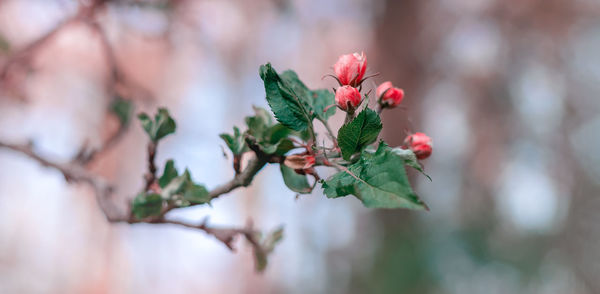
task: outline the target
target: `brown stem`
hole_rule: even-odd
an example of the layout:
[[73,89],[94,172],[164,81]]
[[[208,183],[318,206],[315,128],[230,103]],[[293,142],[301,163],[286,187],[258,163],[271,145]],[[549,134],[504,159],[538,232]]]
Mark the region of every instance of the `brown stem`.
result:
[[156,153],[157,147],[157,143],[152,141],[150,142],[149,142],[147,147],[148,157],[147,162],[148,160],[148,171],[145,176],[146,183],[145,187],[145,191],[148,191],[152,185],[156,180],[156,174],[157,168],[155,162]]

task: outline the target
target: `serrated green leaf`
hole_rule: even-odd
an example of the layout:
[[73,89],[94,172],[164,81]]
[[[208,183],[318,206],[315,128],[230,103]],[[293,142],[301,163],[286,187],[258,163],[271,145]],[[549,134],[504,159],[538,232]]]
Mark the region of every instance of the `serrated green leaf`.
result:
[[111,104],[110,108],[113,113],[118,117],[121,124],[123,125],[127,125],[130,119],[132,111],[133,111],[133,104],[130,100],[124,99],[120,97],[117,97]]
[[165,188],[171,181],[173,179],[178,176],[178,172],[174,166],[174,161],[172,160],[168,160],[165,165],[162,176],[160,177],[158,181],[159,185],[161,188]]
[[146,195],[145,193],[139,193],[133,201],[132,206],[132,211],[136,218],[141,219],[151,216],[158,215],[162,211],[163,198],[158,194],[150,194]]
[[325,110],[327,107],[335,104],[335,95],[330,91],[326,89],[321,89],[317,90],[311,91],[312,101],[312,105],[314,113],[319,120],[326,122],[331,116],[335,114],[337,107],[329,107],[326,112]]
[[285,126],[297,131],[302,131],[312,127],[312,116],[307,108],[306,101],[297,93],[292,88],[298,85],[288,85],[277,73],[272,67],[270,63],[260,66],[260,75],[264,83],[267,101],[277,120]]
[[376,152],[372,153],[365,151],[361,154],[360,160],[349,166],[347,171],[341,171],[331,177],[323,182],[324,192],[328,198],[334,198],[346,196],[351,194],[361,200],[366,207],[375,208],[403,208],[419,210],[428,208],[413,191],[408,180],[404,166],[404,160],[393,152],[386,144],[382,142]]
[[305,194],[311,193],[312,189],[311,185],[309,183],[306,175],[301,175],[297,173],[292,169],[288,167],[283,164],[280,164],[280,169],[284,182],[289,189],[293,191],[298,193]]
[[409,149],[393,148],[392,151],[393,152],[404,160],[405,164],[412,167],[423,174],[425,176],[431,181],[432,181],[431,177],[426,173],[425,173],[416,156],[413,151]]
[[160,108],[154,118],[153,122],[148,115],[144,113],[139,114],[138,117],[142,124],[142,126],[153,142],[157,142],[164,137],[175,132],[176,127],[176,123],[169,114],[167,109],[163,108]]
[[345,160],[349,160],[352,155],[362,150],[362,148],[374,142],[382,128],[381,120],[376,112],[368,108],[362,111],[351,121],[340,128],[338,132],[338,144],[342,152],[342,155]]

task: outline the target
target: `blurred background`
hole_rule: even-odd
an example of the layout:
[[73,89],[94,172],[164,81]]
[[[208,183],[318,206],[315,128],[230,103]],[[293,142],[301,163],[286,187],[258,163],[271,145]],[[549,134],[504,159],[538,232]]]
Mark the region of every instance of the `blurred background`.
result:
[[[212,206],[187,208],[169,214],[169,218],[199,221],[208,216],[213,225],[241,226],[250,218],[258,229],[270,230],[283,223],[286,237],[274,251],[265,274],[255,274],[250,246],[239,239],[236,254],[202,232],[169,225],[108,224],[87,186],[68,184],[60,173],[9,149],[0,148],[0,293],[561,293],[584,294],[600,293],[600,97],[600,1],[596,0],[377,0],[328,1],[306,0],[153,0],[143,1],[1,0],[0,5],[0,141],[21,144],[31,141],[36,153],[58,162],[69,162],[85,146],[97,147],[116,130],[115,118],[106,111],[116,94],[134,100],[136,112],[154,112],[157,106],[167,106],[178,122],[177,132],[160,143],[157,159],[160,166],[169,158],[174,158],[179,169],[190,168],[195,180],[212,188],[232,177],[230,159],[224,158],[219,133],[228,132],[252,112],[252,105],[267,107],[257,67],[269,60],[279,70],[294,69],[310,88],[332,88],[333,80],[322,78],[341,54],[365,51],[370,73],[381,73],[366,83],[367,88],[388,80],[407,91],[404,108],[383,112],[384,138],[393,146],[399,146],[407,131],[422,131],[434,138],[434,154],[423,163],[433,182],[411,172],[416,191],[429,204],[431,212],[365,209],[354,197],[326,200],[320,189],[298,199],[284,185],[277,167],[267,165],[251,186],[215,200]],[[135,120],[113,147],[90,162],[89,169],[116,184],[114,202],[127,203],[143,185],[146,136]],[[334,130],[344,122],[342,113],[333,117]]]

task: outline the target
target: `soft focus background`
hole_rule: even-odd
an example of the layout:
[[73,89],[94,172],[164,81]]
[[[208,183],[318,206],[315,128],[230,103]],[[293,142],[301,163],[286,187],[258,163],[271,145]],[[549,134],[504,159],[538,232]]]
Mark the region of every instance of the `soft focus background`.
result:
[[[353,197],[328,201],[318,189],[311,195],[298,198],[285,188],[277,167],[265,167],[252,186],[215,200],[212,207],[185,208],[168,217],[199,221],[209,215],[212,225],[241,226],[250,218],[258,228],[269,230],[283,223],[286,237],[276,249],[264,274],[255,274],[250,248],[240,240],[236,254],[201,232],[168,225],[108,224],[87,187],[67,184],[61,174],[9,149],[0,149],[0,293],[494,293],[600,293],[600,0],[378,0],[329,1],[249,0],[109,1],[87,18],[106,31],[106,43],[86,25],[68,20],[91,1],[49,0],[1,0],[0,5],[0,65],[4,66],[28,46],[58,26],[63,26],[22,62],[3,75],[0,90],[0,141],[17,143],[34,142],[36,152],[56,161],[68,162],[84,144],[97,147],[115,124],[105,113],[112,94],[105,89],[111,72],[103,45],[108,43],[130,85],[137,112],[167,106],[178,122],[177,132],[160,143],[158,165],[173,157],[179,170],[188,167],[196,179],[211,188],[232,177],[229,159],[223,158],[219,134],[241,124],[253,105],[267,107],[257,67],[269,60],[279,71],[292,67],[311,88],[333,87],[332,79],[321,80],[342,53],[366,51],[370,73],[382,73],[365,84],[369,87],[389,79],[407,92],[403,108],[384,112],[384,139],[397,147],[408,131],[424,131],[434,138],[434,154],[423,163],[433,182],[414,174],[415,189],[431,207],[431,212],[366,209]],[[143,184],[146,137],[136,120],[119,143],[91,165],[91,170],[117,184],[116,200],[131,199]],[[343,118],[339,113],[332,120],[336,130]]]

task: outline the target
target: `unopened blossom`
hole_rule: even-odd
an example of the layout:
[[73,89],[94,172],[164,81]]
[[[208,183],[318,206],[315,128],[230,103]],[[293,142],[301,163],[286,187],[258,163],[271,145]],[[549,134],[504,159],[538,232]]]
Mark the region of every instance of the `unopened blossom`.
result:
[[394,87],[390,81],[388,81],[379,85],[376,90],[376,94],[378,98],[378,102],[380,103],[382,107],[386,107],[391,108],[398,106],[402,101],[404,97],[404,92],[402,89]]
[[347,85],[340,87],[336,90],[335,97],[335,101],[337,106],[341,109],[345,111],[352,111],[359,106],[362,99],[361,95],[358,89]]
[[404,141],[405,147],[413,151],[418,159],[424,159],[430,156],[432,152],[432,139],[425,134],[420,132],[417,132],[406,137]]
[[356,87],[360,85],[365,74],[367,66],[367,60],[364,54],[352,53],[354,54],[349,54],[341,55],[338,60],[334,65],[334,71],[337,78],[341,85],[348,85]]

